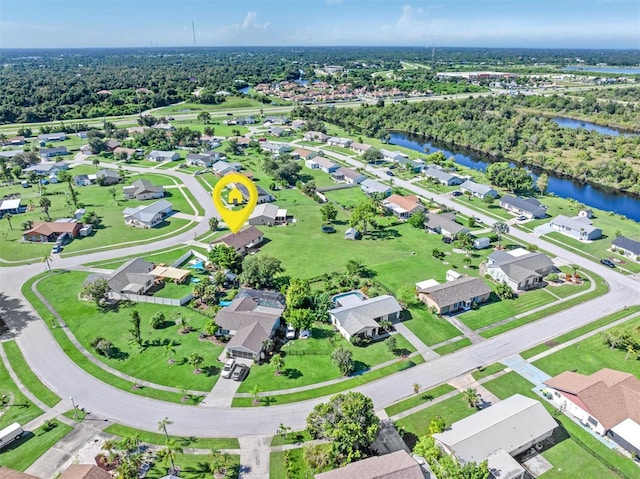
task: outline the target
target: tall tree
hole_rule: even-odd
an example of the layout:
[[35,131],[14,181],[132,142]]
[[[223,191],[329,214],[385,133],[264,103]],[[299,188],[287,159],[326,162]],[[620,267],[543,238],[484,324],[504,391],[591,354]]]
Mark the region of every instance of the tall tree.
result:
[[275,285],[275,277],[280,273],[284,271],[280,260],[272,256],[264,254],[252,255],[245,257],[242,263],[242,272],[240,276],[240,280],[247,285],[258,289],[271,287]]
[[51,218],[49,214],[49,210],[51,206],[51,201],[46,197],[41,197],[39,203],[42,210],[45,214],[46,215],[48,220],[51,221]]
[[13,229],[11,221],[12,215],[10,213],[6,213],[4,216],[4,217],[8,222],[11,230]]
[[472,388],[468,388],[464,390],[462,395],[464,399],[471,408],[475,408],[480,398],[480,395],[478,394],[476,389]]
[[219,224],[219,219],[215,217],[211,217],[210,219],[209,217],[209,227],[212,232],[213,232],[217,231]]
[[539,191],[541,195],[545,195],[546,192],[548,187],[549,181],[549,177],[547,173],[543,173],[537,178],[536,182],[536,186]]
[[166,464],[170,463],[172,468],[168,471],[170,475],[176,475],[180,471],[177,467],[175,463],[176,455],[184,453],[182,447],[178,446],[175,440],[171,439],[166,442],[164,447],[158,451],[158,458]]
[[271,358],[269,362],[270,364],[274,369],[274,373],[276,376],[280,376],[283,368],[284,368],[285,364],[283,357],[279,354],[274,354]]
[[165,438],[167,442],[170,440],[168,434],[167,430],[167,426],[168,426],[174,423],[168,419],[170,418],[166,417],[164,418],[158,422],[158,430],[164,433],[165,434]]
[[140,326],[141,322],[140,316],[138,311],[134,309],[131,314],[131,318],[130,321],[132,325],[132,329],[129,331],[132,336],[133,341],[140,347],[142,347],[141,328]]
[[502,236],[508,234],[510,229],[508,224],[505,222],[499,221],[495,223],[494,223],[491,228],[497,236],[498,240],[498,249],[502,248],[501,247],[501,242]]
[[340,371],[343,376],[347,376],[351,374],[354,370],[354,366],[352,358],[352,352],[344,346],[338,346],[331,354],[331,360],[336,364]]
[[202,365],[204,361],[204,359],[203,355],[197,352],[194,352],[189,355],[187,359],[188,363],[194,367],[194,373],[196,374],[200,373],[200,368],[199,370],[200,365]]
[[355,227],[362,224],[362,231],[363,235],[367,235],[368,226],[372,223],[376,213],[376,208],[371,199],[365,199],[357,205],[355,207],[352,211],[350,219],[350,226]]
[[335,206],[331,203],[325,203],[320,209],[323,223],[332,223],[337,218],[338,211]]
[[50,273],[51,269],[50,261],[53,259],[48,251],[44,253],[41,261],[45,263],[46,264],[46,268]]
[[309,299],[311,295],[311,288],[308,280],[295,278],[290,280],[286,293],[286,300],[287,308],[291,308],[295,309],[308,307]]
[[211,262],[216,265],[219,269],[223,270],[227,269],[233,272],[239,272],[241,268],[241,262],[242,260],[240,256],[236,251],[234,247],[222,244],[218,244],[209,251],[208,257]]

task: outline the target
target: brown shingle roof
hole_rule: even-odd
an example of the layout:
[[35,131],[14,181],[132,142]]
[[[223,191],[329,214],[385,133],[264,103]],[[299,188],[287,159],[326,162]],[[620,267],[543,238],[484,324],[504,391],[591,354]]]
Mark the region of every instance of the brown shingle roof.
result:
[[253,226],[251,226],[235,234],[230,233],[220,238],[216,243],[220,242],[228,246],[231,246],[237,249],[244,247],[249,244],[261,237],[263,234],[260,230]]
[[397,194],[393,194],[383,201],[383,204],[392,203],[408,211],[412,211],[412,210],[417,207],[422,205],[415,195],[405,196],[399,195]]
[[21,472],[15,470],[0,466],[0,479],[40,479],[38,477]]
[[112,475],[94,465],[80,464],[71,464],[59,477],[59,479],[112,479]]
[[589,376],[567,371],[546,381],[546,385],[564,393],[567,398],[589,412],[594,417],[608,430],[629,417],[640,424],[640,379],[631,374],[605,368]]
[[424,476],[418,463],[405,451],[398,451],[393,453],[381,456],[371,457],[348,465],[341,468],[315,475],[315,479],[424,479]]
[[26,235],[40,234],[46,236],[56,233],[60,233],[61,234],[66,232],[73,233],[75,229],[78,225],[82,228],[82,224],[74,222],[44,222],[40,223],[34,223],[33,228],[23,234]]
[[453,305],[460,302],[465,301],[491,293],[491,290],[482,278],[476,277],[467,277],[448,282],[425,289],[419,292],[430,296],[436,304],[442,308]]

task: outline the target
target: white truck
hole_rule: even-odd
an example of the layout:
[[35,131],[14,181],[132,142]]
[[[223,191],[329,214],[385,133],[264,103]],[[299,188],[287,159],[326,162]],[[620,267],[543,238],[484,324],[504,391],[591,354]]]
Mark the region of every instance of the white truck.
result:
[[20,424],[16,422],[6,427],[0,431],[0,449],[4,447],[12,442],[16,440],[21,436],[24,431]]

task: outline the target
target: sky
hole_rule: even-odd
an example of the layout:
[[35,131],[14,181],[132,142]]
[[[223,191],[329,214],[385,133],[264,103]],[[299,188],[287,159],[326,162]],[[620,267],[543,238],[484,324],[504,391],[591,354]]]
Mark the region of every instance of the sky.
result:
[[0,0],[0,48],[43,48],[193,46],[192,21],[195,25],[197,46],[333,46],[338,45],[389,46],[518,47],[545,48],[640,48],[640,0],[289,0]]

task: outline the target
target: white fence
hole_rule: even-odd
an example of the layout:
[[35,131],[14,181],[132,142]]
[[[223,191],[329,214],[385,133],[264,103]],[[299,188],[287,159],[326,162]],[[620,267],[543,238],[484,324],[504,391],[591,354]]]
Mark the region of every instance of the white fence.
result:
[[181,306],[190,301],[194,297],[191,293],[179,299],[165,298],[153,296],[147,296],[125,293],[110,293],[110,298],[117,300],[126,300],[134,302],[149,303],[173,306]]
[[172,267],[178,267],[183,264],[186,260],[192,256],[194,256],[204,261],[207,261],[208,259],[206,256],[196,251],[192,250],[189,250],[178,259],[171,264]]

